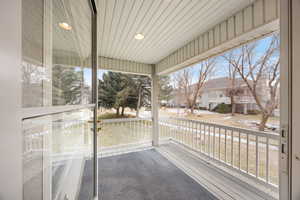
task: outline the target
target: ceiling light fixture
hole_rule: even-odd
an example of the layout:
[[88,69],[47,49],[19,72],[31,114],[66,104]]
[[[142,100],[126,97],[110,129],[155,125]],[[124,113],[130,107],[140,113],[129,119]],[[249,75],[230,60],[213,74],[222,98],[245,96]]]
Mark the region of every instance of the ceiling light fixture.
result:
[[135,35],[135,39],[140,40],[144,39],[144,35],[143,35],[139,33]]
[[60,24],[59,22],[59,26],[63,29],[68,30],[68,31],[72,29],[72,28],[69,24],[65,22],[61,22]]

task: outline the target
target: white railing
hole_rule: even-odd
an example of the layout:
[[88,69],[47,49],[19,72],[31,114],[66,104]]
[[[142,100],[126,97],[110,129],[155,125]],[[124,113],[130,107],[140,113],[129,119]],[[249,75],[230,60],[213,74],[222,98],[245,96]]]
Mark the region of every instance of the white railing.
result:
[[[213,160],[221,163],[228,167],[236,170],[241,173],[274,187],[278,187],[279,178],[278,175],[279,165],[278,161],[279,151],[279,142],[280,136],[276,133],[272,133],[227,126],[195,120],[191,120],[179,118],[159,118],[159,127],[160,141],[167,141],[172,140],[188,147]],[[135,145],[144,143],[151,144],[152,134],[152,122],[150,118],[123,118],[117,119],[103,120],[99,125],[101,129],[98,136],[99,152],[106,150],[127,149]]]
[[147,143],[151,144],[152,134],[152,123],[151,118],[122,118],[118,119],[112,119],[102,120],[98,125],[99,128],[98,133],[98,142],[99,148],[97,149],[101,152],[108,150],[125,149],[130,147]]
[[196,120],[191,120],[179,118],[160,118],[159,122],[160,128],[160,139],[169,138],[194,150],[208,157],[209,158],[222,163],[231,168],[233,168],[244,174],[246,174],[270,185],[277,187],[278,185],[278,173],[279,139],[279,135],[275,133],[270,133],[227,126],[204,122]]

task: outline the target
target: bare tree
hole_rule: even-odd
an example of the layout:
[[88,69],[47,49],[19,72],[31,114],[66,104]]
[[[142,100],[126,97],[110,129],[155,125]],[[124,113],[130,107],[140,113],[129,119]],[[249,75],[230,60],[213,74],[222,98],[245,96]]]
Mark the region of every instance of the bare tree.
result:
[[234,56],[231,58],[225,57],[230,64],[236,69],[240,77],[244,80],[256,103],[262,114],[261,121],[259,126],[259,130],[263,131],[269,118],[273,113],[278,106],[279,102],[278,95],[278,91],[280,82],[279,61],[279,40],[278,35],[273,35],[269,43],[265,49],[259,47],[259,43],[257,42],[252,43],[244,45],[240,48],[233,51]]
[[[225,94],[226,96],[230,98],[231,110],[231,114],[233,117],[236,111],[236,97],[242,94],[243,92],[242,88],[238,85],[237,84],[237,77],[238,73],[236,68],[229,62],[228,62],[226,67],[227,69],[227,74],[230,84],[228,88],[226,89]],[[233,56],[233,51],[230,51],[230,52],[222,56],[224,57],[228,60],[232,60]]]
[[194,75],[191,68],[184,69],[182,72],[178,73],[177,78],[178,90],[182,92],[187,106],[190,110],[193,115],[195,107],[198,97],[200,96],[201,90],[204,84],[212,73],[215,67],[216,61],[215,59],[209,59],[205,61],[204,61],[199,64],[199,67],[198,76],[196,76],[196,81],[194,81]]

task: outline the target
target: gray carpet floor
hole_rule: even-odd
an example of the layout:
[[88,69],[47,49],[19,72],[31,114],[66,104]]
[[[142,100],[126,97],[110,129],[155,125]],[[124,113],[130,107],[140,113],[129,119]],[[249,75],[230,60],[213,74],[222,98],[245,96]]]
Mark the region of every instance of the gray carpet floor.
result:
[[[99,159],[99,195],[101,200],[214,200],[218,199],[178,168],[155,150],[144,151],[131,153]],[[88,196],[84,196],[85,184],[90,185],[86,177],[89,176],[89,172],[84,172],[81,191],[79,196],[80,200],[86,199]],[[85,169],[89,169],[88,165],[92,163],[87,162]]]

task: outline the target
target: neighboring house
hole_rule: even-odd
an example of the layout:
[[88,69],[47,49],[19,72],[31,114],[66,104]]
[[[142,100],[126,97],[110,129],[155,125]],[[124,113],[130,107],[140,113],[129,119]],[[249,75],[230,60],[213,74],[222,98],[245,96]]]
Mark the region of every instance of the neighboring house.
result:
[[[208,110],[212,110],[219,104],[231,104],[230,98],[228,95],[228,91],[231,87],[231,81],[228,77],[218,78],[209,80],[205,83],[197,100],[197,107],[201,107]],[[253,97],[246,84],[242,79],[236,79],[235,84],[236,88],[238,87],[240,91],[239,95],[235,96],[236,110],[237,113],[242,113],[247,114],[249,110],[259,110],[255,100]],[[186,107],[186,102],[185,97],[183,91],[178,90],[174,90],[174,95],[173,93],[174,98],[168,103],[172,106]],[[267,89],[268,91],[267,83],[266,81],[262,81],[258,84],[257,89],[258,97],[263,101],[261,102],[266,102],[268,98],[267,93],[268,95]],[[195,85],[190,86],[195,88]]]
[[[208,80],[204,85],[202,89],[201,93],[198,99],[198,105],[199,107],[203,107],[209,110],[213,110],[217,105],[223,103],[227,104],[231,104],[230,98],[228,95],[228,90],[230,90],[231,86],[231,81],[229,78],[225,77],[226,78],[220,78]],[[255,101],[250,92],[247,86],[243,80],[241,79],[236,79],[235,82],[235,86],[239,88],[240,89],[240,93],[236,96],[234,96],[235,101],[236,105],[236,112],[241,113],[247,114],[249,109],[250,110],[257,110],[258,108]]]

